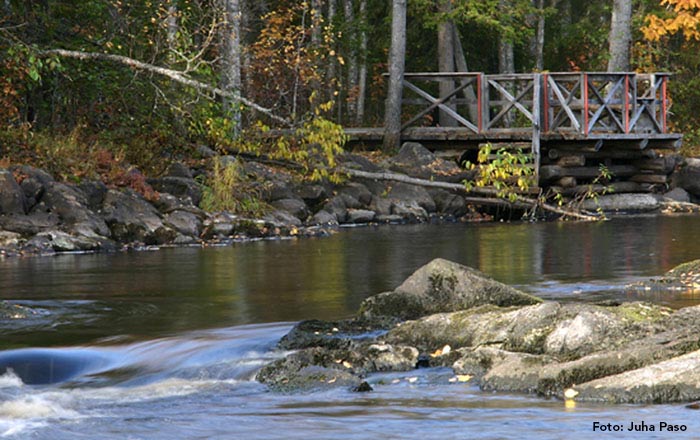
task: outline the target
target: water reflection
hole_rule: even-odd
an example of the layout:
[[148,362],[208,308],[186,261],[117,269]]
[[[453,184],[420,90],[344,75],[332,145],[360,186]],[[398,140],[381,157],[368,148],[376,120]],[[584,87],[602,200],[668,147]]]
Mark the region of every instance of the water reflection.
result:
[[105,255],[67,255],[50,258],[9,259],[0,262],[0,297],[46,311],[34,325],[6,333],[5,346],[73,344],[116,335],[130,335],[134,338],[158,337],[196,329],[265,322],[292,321],[309,318],[333,319],[351,316],[365,297],[394,288],[413,271],[437,256],[473,266],[501,281],[549,298],[569,300],[610,299],[646,299],[678,306],[697,303],[699,298],[651,294],[641,297],[621,289],[626,282],[657,275],[682,262],[700,258],[700,218],[693,216],[669,217],[633,217],[601,223],[471,224],[374,227],[345,230],[331,238],[247,243],[223,248],[192,248]]

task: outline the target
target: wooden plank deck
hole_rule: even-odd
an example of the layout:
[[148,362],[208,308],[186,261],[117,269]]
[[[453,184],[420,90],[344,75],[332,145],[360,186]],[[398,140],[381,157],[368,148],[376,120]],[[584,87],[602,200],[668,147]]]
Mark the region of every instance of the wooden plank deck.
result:
[[[423,143],[428,147],[435,150],[461,148],[472,148],[486,142],[495,143],[509,143],[532,142],[533,130],[521,130],[491,131],[484,133],[475,133],[469,129],[461,127],[410,127],[403,130],[401,138],[404,143],[408,141]],[[591,133],[587,135],[574,132],[561,132],[557,133],[540,133],[540,139],[544,147],[552,144],[565,143],[585,147],[598,144],[598,149],[605,145],[627,148],[656,148],[677,150],[681,146],[682,135],[674,133]],[[380,127],[363,127],[361,128],[347,128],[345,132],[348,138],[350,146],[358,146],[362,144],[370,148],[376,147],[381,145],[384,133],[384,129]]]

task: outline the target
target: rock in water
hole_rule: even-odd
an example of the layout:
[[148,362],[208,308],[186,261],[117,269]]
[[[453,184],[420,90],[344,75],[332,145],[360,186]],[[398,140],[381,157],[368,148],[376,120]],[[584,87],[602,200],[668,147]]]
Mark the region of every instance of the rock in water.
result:
[[700,350],[677,357],[656,364],[591,381],[580,385],[574,388],[580,393],[576,400],[587,401],[602,401],[618,403],[656,403],[685,402],[700,399]]
[[361,305],[360,314],[363,318],[371,318],[379,316],[388,316],[403,319],[414,319],[431,314],[463,310],[487,304],[500,306],[529,305],[540,303],[541,299],[527,294],[490,278],[479,271],[444,259],[436,259],[419,269],[392,292],[383,293],[366,299]]

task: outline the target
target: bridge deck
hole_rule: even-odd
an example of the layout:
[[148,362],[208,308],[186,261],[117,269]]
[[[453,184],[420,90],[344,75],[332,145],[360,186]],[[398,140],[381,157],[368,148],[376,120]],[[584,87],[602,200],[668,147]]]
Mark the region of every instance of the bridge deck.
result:
[[[403,142],[409,141],[422,143],[434,150],[462,148],[472,148],[486,142],[499,143],[531,143],[533,139],[533,130],[526,130],[502,132],[475,133],[467,128],[453,127],[410,127],[403,130],[401,136]],[[627,145],[632,148],[643,148],[679,149],[683,135],[672,133],[591,133],[587,135],[576,133],[541,133],[539,137],[543,146],[567,143],[584,146],[597,145],[599,150],[603,145]],[[381,144],[384,134],[384,129],[376,127],[359,127],[355,128],[346,128],[345,132],[351,145],[358,145],[375,146]]]

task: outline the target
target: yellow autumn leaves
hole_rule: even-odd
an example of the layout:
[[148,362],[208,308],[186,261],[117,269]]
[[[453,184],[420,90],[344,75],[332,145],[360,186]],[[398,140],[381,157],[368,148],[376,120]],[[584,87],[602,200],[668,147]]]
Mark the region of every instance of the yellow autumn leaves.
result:
[[660,5],[668,7],[669,13],[669,17],[661,17],[654,14],[650,14],[645,17],[647,24],[641,29],[645,38],[650,41],[658,41],[666,36],[674,35],[679,32],[683,34],[686,40],[700,40],[700,0],[661,0]]

